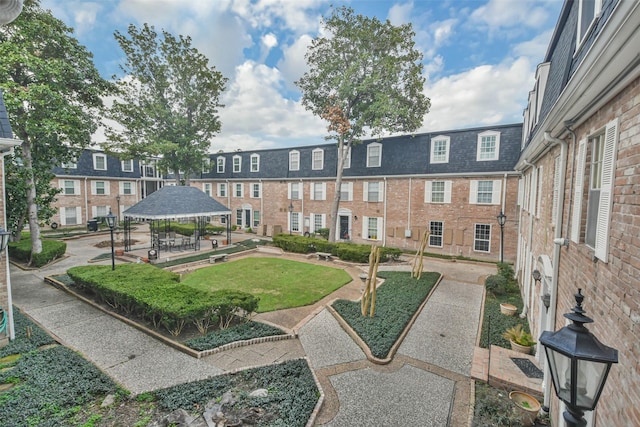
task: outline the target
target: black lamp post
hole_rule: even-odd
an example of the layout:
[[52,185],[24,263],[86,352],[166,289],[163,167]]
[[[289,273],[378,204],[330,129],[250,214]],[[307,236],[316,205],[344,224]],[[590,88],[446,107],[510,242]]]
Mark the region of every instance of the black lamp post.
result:
[[104,216],[110,229],[111,245],[111,254],[112,266],[112,270],[115,270],[115,263],[114,244],[114,240],[113,233],[116,221],[116,216],[112,213],[111,209],[108,215]]
[[289,228],[289,233],[291,236],[292,232],[292,225],[293,227],[292,219],[292,215],[294,207],[293,206],[291,201],[289,207],[288,205],[289,215],[289,223],[290,221]]
[[544,331],[540,337],[540,342],[544,347],[556,394],[565,403],[567,410],[563,414],[567,427],[584,427],[588,424],[583,417],[585,409],[590,411],[594,409],[599,399],[612,364],[618,362],[618,351],[601,343],[583,324],[594,322],[591,318],[587,317],[582,307],[583,296],[580,288],[575,296],[576,305],[571,312],[563,315],[573,323],[555,332]]
[[116,217],[118,225],[119,223],[120,205],[120,195],[118,195],[116,196],[117,206],[117,212]]
[[503,212],[502,209],[497,217],[498,224],[500,225],[501,234],[500,255],[500,263],[504,262],[504,256],[503,258],[504,250],[503,248],[504,244],[504,227],[507,217]]

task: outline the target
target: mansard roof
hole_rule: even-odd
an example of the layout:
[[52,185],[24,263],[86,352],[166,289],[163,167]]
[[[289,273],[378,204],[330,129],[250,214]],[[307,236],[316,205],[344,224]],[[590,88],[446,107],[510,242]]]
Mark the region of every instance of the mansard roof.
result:
[[168,219],[185,218],[231,214],[231,211],[226,207],[206,194],[198,188],[185,186],[165,186],[150,194],[135,205],[122,212],[125,217],[151,219]]
[[[122,165],[121,160],[114,156],[104,153],[103,151],[86,149],[81,154],[76,163],[76,168],[63,168],[62,165],[56,165],[52,170],[55,175],[60,176],[103,177],[127,179],[136,179],[141,177],[140,173],[139,160],[133,159],[133,168],[132,172],[126,172],[122,170]],[[93,160],[94,154],[106,155],[107,159],[106,163],[107,167],[106,170],[95,170]]]
[[9,139],[13,139],[13,135],[11,126],[9,120],[2,93],[0,89],[0,138]]
[[[344,177],[394,176],[441,174],[467,174],[512,172],[518,159],[522,134],[522,124],[510,124],[457,130],[443,131],[366,140],[352,148],[350,168],[344,169]],[[337,168],[337,148],[335,143],[265,150],[230,152],[211,154],[211,172],[201,175],[200,179],[239,179],[243,180],[260,179],[315,178],[323,179],[335,177]],[[495,132],[500,134],[499,156],[497,160],[489,161],[477,161],[478,135],[485,132]],[[448,163],[430,163],[432,137],[448,137],[450,142]],[[381,167],[367,167],[367,147],[372,144],[382,144]],[[321,170],[312,170],[312,160],[313,150],[324,150],[324,164]],[[289,155],[293,150],[300,153],[300,166],[298,171],[289,170]],[[251,160],[252,155],[259,155],[259,172],[250,172]],[[233,172],[233,157],[241,157],[241,172]],[[220,157],[225,159],[224,173],[217,173],[216,160]]]

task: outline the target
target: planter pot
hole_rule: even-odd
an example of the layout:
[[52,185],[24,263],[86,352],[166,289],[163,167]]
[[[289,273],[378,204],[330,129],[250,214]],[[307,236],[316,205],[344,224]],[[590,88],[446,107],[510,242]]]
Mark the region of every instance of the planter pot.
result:
[[514,316],[517,312],[517,307],[514,305],[507,303],[501,303],[500,305],[500,309],[502,314],[510,316]]
[[122,249],[116,249],[115,251],[115,255],[118,256],[123,256],[124,254],[124,250]]
[[533,426],[536,418],[541,408],[540,403],[532,396],[526,393],[518,391],[511,391],[508,397],[515,403],[516,409],[521,417],[521,422],[523,426],[528,427]]
[[513,341],[510,341],[511,347],[511,349],[517,352],[527,354],[531,354],[531,352],[533,348],[533,346],[523,346]]

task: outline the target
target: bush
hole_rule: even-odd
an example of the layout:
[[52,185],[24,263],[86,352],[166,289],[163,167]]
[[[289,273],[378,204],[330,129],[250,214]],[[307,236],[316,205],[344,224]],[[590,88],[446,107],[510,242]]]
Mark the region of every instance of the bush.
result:
[[491,275],[487,277],[485,283],[485,287],[488,292],[495,296],[499,296],[507,294],[508,284],[508,280],[504,276],[500,275]]
[[[360,263],[368,263],[371,249],[371,245],[348,243],[343,242],[337,243],[333,243],[323,239],[319,239],[312,237],[296,236],[284,234],[280,234],[273,237],[273,242],[275,246],[279,247],[288,252],[301,253],[324,252],[329,253],[340,258],[341,260]],[[381,256],[380,261],[385,262],[391,259],[398,259],[402,252],[396,248],[381,247]]]
[[328,229],[330,228],[321,228],[317,230],[316,229],[316,234],[320,235],[322,238],[327,239],[328,239],[330,230]]
[[66,243],[62,241],[45,239],[42,240],[42,252],[31,256],[31,250],[32,248],[31,241],[28,237],[27,239],[22,239],[18,242],[12,242],[8,244],[9,252],[10,257],[24,263],[29,263],[31,258],[31,265],[37,267],[41,267],[64,255],[66,251]]
[[233,342],[246,340],[255,338],[282,335],[287,335],[284,331],[272,326],[258,322],[249,321],[226,329],[210,333],[205,336],[192,339],[185,342],[184,344],[191,348],[200,351],[216,348]]

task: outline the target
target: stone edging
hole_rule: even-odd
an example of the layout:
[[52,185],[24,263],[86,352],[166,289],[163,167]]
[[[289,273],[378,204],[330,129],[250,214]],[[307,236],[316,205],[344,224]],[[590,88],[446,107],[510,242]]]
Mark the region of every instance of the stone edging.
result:
[[342,317],[338,314],[332,306],[333,301],[326,306],[327,309],[338,322],[348,335],[355,341],[365,354],[368,360],[375,364],[384,365],[389,364],[393,359],[398,349],[406,336],[435,290],[442,281],[444,276],[441,273],[439,278],[427,296],[415,312],[399,336],[390,350],[386,358],[381,359],[372,355],[370,348]]

